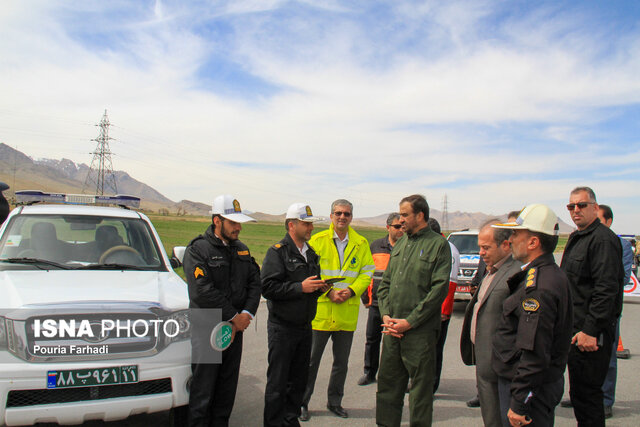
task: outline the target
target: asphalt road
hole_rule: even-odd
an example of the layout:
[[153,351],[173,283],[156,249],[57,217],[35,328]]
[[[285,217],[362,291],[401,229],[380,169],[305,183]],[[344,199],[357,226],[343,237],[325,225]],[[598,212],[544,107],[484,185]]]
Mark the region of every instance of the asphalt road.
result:
[[[315,391],[310,403],[311,420],[301,425],[305,427],[356,426],[375,426],[375,399],[376,385],[358,386],[357,381],[362,373],[365,336],[366,308],[361,308],[359,323],[354,338],[345,390],[343,406],[349,413],[349,419],[337,418],[326,409],[326,390],[331,361],[330,344],[326,349],[320,369]],[[441,384],[434,404],[433,425],[438,426],[482,426],[480,409],[467,407],[465,402],[475,395],[475,367],[464,366],[459,355],[459,336],[466,302],[456,302],[445,348],[445,356]],[[230,424],[235,427],[254,427],[262,425],[263,400],[267,367],[266,304],[261,302],[256,322],[244,334],[244,353],[236,400]],[[622,322],[622,337],[625,347],[631,350],[631,359],[618,359],[618,375],[617,398],[614,408],[614,417],[607,422],[607,426],[637,426],[640,413],[640,396],[638,382],[640,367],[640,328],[633,327],[640,324],[640,298],[636,301],[625,301]],[[86,422],[85,426],[161,426],[170,425],[169,413],[140,415],[118,422]],[[556,426],[576,426],[572,409],[558,407],[556,411]],[[408,398],[406,398],[402,426],[408,426]]]
[[[329,345],[325,351],[314,393],[309,406],[311,420],[302,426],[375,426],[375,399],[376,385],[358,386],[357,381],[362,374],[365,336],[366,309],[362,308],[351,354],[343,406],[349,413],[349,419],[342,419],[335,416],[326,409],[326,389],[330,370],[331,356]],[[466,407],[466,401],[475,395],[475,368],[466,366],[462,363],[459,353],[459,339],[466,302],[456,302],[446,344],[441,383],[434,404],[433,425],[438,426],[482,426],[480,409]],[[230,425],[251,427],[261,425],[266,374],[266,336],[265,329],[266,307],[261,305],[257,332],[253,329],[245,335],[245,351],[237,397]],[[627,301],[624,306],[621,334],[625,348],[631,349],[631,359],[618,359],[617,401],[614,407],[614,417],[607,422],[608,426],[637,426],[640,413],[640,397],[637,374],[640,370],[640,330],[633,325],[640,325],[640,304]],[[558,407],[556,413],[556,426],[576,426],[572,409]],[[408,426],[408,400],[407,396],[402,424]],[[568,397],[568,383],[565,391]]]

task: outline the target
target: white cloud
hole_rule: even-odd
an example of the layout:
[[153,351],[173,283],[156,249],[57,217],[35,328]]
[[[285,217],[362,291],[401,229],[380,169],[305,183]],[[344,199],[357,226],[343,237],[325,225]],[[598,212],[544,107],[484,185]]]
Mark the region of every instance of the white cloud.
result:
[[[629,141],[629,155],[591,142],[593,128],[616,112],[601,113],[600,107],[636,106],[640,101],[640,44],[636,34],[612,35],[586,28],[552,8],[494,22],[494,2],[398,2],[383,16],[367,15],[369,3],[344,5],[340,2],[290,2],[271,0],[203,3],[196,6],[161,1],[126,14],[126,3],[116,3],[99,12],[100,3],[83,4],[85,21],[69,27],[77,13],[64,3],[43,2],[37,7],[11,1],[0,17],[5,42],[0,47],[0,140],[37,157],[68,158],[88,164],[97,130],[94,126],[106,107],[111,117],[115,166],[152,185],[172,199],[210,200],[219,192],[236,192],[248,209],[278,212],[295,197],[326,206],[337,197],[352,197],[363,214],[372,215],[394,208],[401,196],[418,191],[439,202],[446,191],[454,209],[502,213],[534,200],[562,205],[571,186],[598,177],[592,184],[635,211],[637,195],[624,187],[639,188],[637,177],[630,181],[640,149],[637,141]],[[206,88],[198,76],[214,55],[221,56],[230,68],[229,84],[233,84],[234,67],[276,87],[271,95],[229,94]],[[292,164],[293,168],[269,170],[234,167],[223,162],[240,161],[251,163]],[[520,141],[510,130],[535,124],[540,142]],[[389,175],[395,168],[398,176],[386,183],[374,178],[377,172]],[[106,24],[92,33],[91,18]],[[125,18],[117,21],[103,15],[115,12]],[[616,47],[605,55],[606,44]]]

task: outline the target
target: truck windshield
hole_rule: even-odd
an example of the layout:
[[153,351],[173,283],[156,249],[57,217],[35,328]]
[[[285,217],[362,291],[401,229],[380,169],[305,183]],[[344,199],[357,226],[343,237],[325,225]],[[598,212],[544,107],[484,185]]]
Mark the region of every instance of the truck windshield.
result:
[[8,225],[0,241],[0,261],[15,263],[60,265],[66,268],[82,267],[90,269],[93,264],[97,267],[106,265],[120,265],[137,269],[149,269],[156,270],[163,267],[162,258],[149,226],[141,219],[127,218],[69,215],[25,215],[15,216]]
[[477,241],[478,237],[477,235],[470,235],[456,234],[454,235],[450,235],[448,240],[453,244],[454,244],[460,253],[461,254],[479,254],[479,249]]

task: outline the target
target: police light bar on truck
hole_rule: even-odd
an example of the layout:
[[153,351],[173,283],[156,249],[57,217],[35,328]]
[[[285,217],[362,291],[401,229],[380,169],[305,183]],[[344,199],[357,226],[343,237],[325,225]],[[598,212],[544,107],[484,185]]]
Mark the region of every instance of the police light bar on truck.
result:
[[135,196],[125,195],[114,195],[116,196],[100,195],[70,194],[44,192],[36,190],[22,190],[15,192],[16,199],[18,204],[30,204],[42,202],[70,204],[97,205],[116,205],[124,207],[128,207],[139,208],[140,204],[140,198]]

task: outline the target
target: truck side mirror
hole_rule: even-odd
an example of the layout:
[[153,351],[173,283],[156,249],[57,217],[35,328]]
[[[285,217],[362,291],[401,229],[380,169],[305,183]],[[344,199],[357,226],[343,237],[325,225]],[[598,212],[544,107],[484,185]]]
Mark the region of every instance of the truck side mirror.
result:
[[185,250],[186,252],[186,247],[184,246],[176,246],[178,247],[174,247],[172,251],[172,255],[170,261],[172,268],[177,268],[182,266]]

